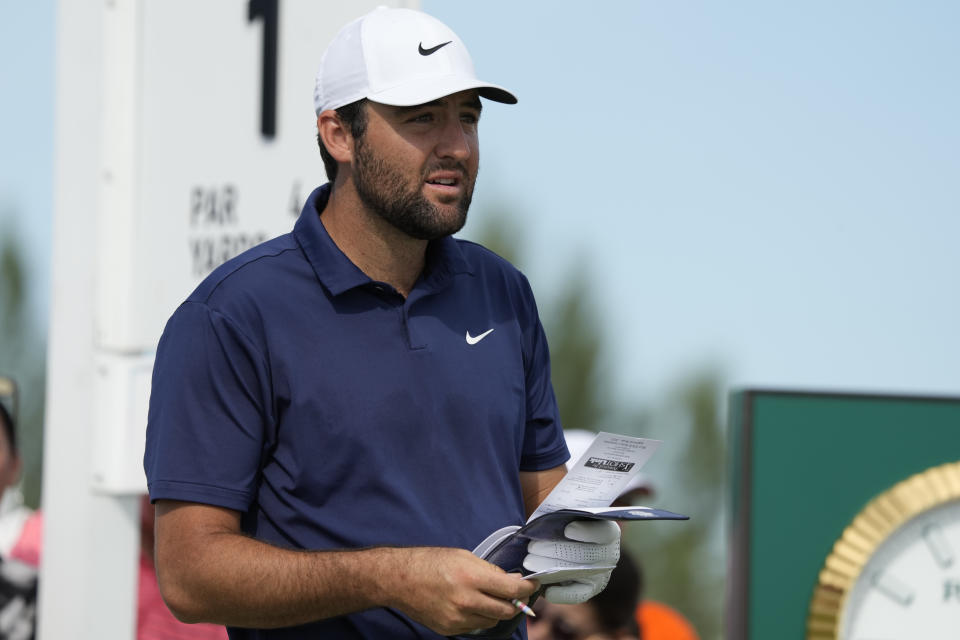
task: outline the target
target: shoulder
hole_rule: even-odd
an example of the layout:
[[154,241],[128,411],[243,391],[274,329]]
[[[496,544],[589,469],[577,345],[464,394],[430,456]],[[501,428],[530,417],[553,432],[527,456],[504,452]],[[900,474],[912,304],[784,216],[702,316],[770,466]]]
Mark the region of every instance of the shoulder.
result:
[[39,567],[42,554],[43,524],[44,520],[42,511],[37,510],[28,516],[22,524],[19,536],[9,554],[10,557],[33,567]]
[[276,289],[276,278],[285,273],[295,271],[304,261],[299,247],[292,234],[288,233],[260,244],[223,263],[207,276],[185,301],[202,303],[212,306],[218,306],[240,292],[258,292]]
[[505,284],[518,290],[522,295],[532,297],[529,283],[525,275],[509,261],[491,250],[475,242],[456,238],[457,245],[472,274],[484,280],[502,279]]
[[519,270],[507,260],[493,251],[482,245],[472,241],[459,238],[454,239],[465,259],[472,266],[487,266],[502,269],[519,273]]
[[32,516],[33,510],[22,504],[22,499],[17,488],[13,487],[3,492],[3,496],[0,500],[0,557],[8,555],[21,536],[25,525]]
[[265,326],[284,317],[298,298],[298,288],[305,282],[314,283],[312,272],[292,234],[285,234],[256,246],[225,262],[206,277],[172,314],[165,327],[160,345],[167,345],[171,341],[184,343],[199,348],[195,343],[211,331],[218,332],[227,331],[260,350]]
[[527,277],[509,261],[487,248],[474,242],[457,239],[457,245],[469,271],[469,275],[465,277],[466,293],[472,301],[483,300],[500,317],[513,317],[518,324],[524,336],[524,345],[528,347],[533,344],[541,331],[539,311],[533,291]]

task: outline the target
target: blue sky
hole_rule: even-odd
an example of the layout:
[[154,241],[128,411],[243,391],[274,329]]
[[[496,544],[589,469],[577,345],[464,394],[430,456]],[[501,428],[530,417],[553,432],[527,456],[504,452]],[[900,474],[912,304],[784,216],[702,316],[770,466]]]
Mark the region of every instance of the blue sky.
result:
[[0,95],[4,96],[0,104],[0,221],[14,226],[0,228],[5,230],[15,228],[31,249],[31,266],[39,285],[34,292],[34,301],[38,303],[47,295],[47,282],[49,275],[47,248],[51,225],[53,174],[54,26],[54,1],[48,0],[24,3],[13,0],[0,0]]
[[655,397],[685,371],[709,362],[723,366],[731,385],[956,394],[960,386],[960,308],[958,301],[960,214],[960,83],[959,4],[944,2],[742,3],[672,2],[539,3],[485,2],[481,8],[436,0],[423,6],[455,28],[471,49],[480,76],[514,89],[521,99],[517,108],[487,108],[482,127],[483,158],[476,210],[506,205],[522,219],[531,256],[526,267],[539,291],[562,288],[572,255],[583,255],[593,279],[596,305],[613,351],[610,384],[626,397]]
[[[722,366],[732,387],[748,385],[957,395],[960,384],[960,252],[956,247],[960,229],[960,38],[960,5],[950,2],[744,3],[672,2],[462,2],[427,0],[421,6],[452,26],[469,46],[481,78],[505,85],[521,97],[517,106],[488,105],[483,117],[481,177],[465,236],[480,231],[486,211],[509,211],[525,239],[523,266],[542,300],[551,299],[569,280],[572,268],[587,269],[597,316],[611,349],[607,365],[610,389],[625,398],[653,399],[686,371],[710,362]],[[0,211],[16,211],[38,279],[37,300],[47,297],[53,153],[54,2],[0,0],[0,74],[5,98],[0,105]]]

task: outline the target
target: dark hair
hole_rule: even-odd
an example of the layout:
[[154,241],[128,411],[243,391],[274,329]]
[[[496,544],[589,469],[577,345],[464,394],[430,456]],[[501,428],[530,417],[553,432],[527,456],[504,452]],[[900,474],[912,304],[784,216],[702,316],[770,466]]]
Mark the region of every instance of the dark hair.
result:
[[0,403],[0,423],[2,423],[2,428],[10,447],[11,453],[15,455],[17,452],[16,429],[12,415],[2,403]]
[[623,548],[620,558],[605,589],[588,601],[594,606],[597,619],[602,629],[607,632],[613,632],[623,629],[636,630],[635,611],[642,595],[643,581],[639,566]]
[[[356,140],[360,139],[365,132],[368,120],[365,105],[368,99],[364,98],[336,109],[336,113],[341,122],[350,129],[352,137]],[[337,163],[326,149],[318,130],[317,137],[318,145],[327,177],[331,183],[335,181],[337,174]]]

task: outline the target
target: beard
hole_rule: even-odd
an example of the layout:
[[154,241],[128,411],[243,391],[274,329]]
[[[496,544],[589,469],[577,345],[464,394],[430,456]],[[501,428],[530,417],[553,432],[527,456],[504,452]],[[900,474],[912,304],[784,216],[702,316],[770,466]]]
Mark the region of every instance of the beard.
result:
[[[366,207],[395,228],[414,239],[433,240],[456,233],[464,226],[471,201],[475,177],[471,178],[463,165],[454,161],[439,164],[422,173],[420,180],[412,184],[408,175],[395,165],[389,163],[370,149],[360,137],[355,144],[356,161],[354,165],[354,184],[360,200]],[[453,211],[445,211],[426,199],[420,189],[428,172],[439,169],[461,171],[465,187],[463,194],[456,202]]]

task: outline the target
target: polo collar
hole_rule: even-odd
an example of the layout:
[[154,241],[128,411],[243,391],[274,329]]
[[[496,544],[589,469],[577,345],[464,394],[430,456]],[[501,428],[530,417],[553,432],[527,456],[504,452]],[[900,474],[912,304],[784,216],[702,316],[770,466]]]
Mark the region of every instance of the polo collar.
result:
[[[310,194],[294,227],[293,234],[318,278],[333,296],[337,296],[351,289],[369,284],[373,281],[342,252],[329,235],[320,218],[320,214],[326,206],[331,192],[331,185],[327,183],[317,188]],[[456,240],[449,235],[429,243],[426,254],[424,271],[413,290],[424,287],[431,291],[444,287],[455,275],[472,272]]]

